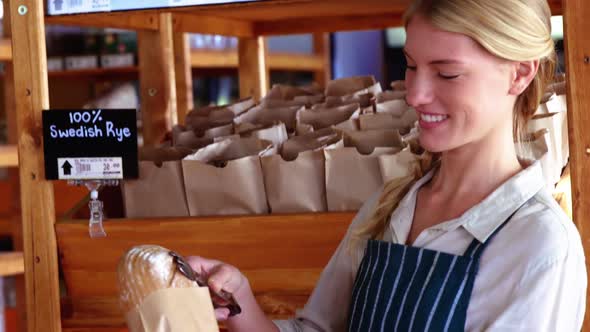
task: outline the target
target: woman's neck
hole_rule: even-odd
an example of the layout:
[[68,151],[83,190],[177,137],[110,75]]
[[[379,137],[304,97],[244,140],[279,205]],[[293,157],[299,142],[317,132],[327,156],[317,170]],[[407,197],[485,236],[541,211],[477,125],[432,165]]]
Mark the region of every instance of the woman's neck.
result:
[[523,169],[517,158],[511,131],[510,135],[496,131],[497,137],[488,137],[453,150],[447,151],[442,154],[439,170],[429,185],[431,191],[444,200],[451,200],[463,197],[468,197],[472,200],[481,201],[503,183]]

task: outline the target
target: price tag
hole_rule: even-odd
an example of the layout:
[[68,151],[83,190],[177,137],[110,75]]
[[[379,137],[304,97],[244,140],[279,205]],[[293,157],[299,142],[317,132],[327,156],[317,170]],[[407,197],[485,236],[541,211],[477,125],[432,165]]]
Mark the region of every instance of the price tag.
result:
[[94,109],[96,110],[48,110],[43,112],[44,148],[46,178],[51,180],[126,179],[133,179],[138,177],[136,110]]

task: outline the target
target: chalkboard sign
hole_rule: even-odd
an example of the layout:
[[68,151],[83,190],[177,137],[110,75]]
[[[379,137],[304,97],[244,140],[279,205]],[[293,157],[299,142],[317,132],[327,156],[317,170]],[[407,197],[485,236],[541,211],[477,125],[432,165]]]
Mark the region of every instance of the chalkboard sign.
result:
[[45,172],[47,180],[121,179],[133,179],[138,177],[137,127],[136,122],[136,109],[93,109],[91,110],[44,110],[42,114],[44,139]]

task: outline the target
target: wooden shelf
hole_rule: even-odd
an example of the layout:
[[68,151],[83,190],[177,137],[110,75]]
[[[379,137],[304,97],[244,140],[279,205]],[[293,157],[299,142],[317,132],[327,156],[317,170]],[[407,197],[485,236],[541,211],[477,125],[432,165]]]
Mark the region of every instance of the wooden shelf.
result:
[[24,272],[24,258],[22,252],[2,252],[0,255],[0,276],[7,276],[23,274]]
[[[269,70],[300,71],[312,72],[324,69],[323,57],[317,55],[276,53],[268,55]],[[194,70],[238,69],[238,52],[231,51],[191,50],[191,65]],[[101,68],[77,70],[52,71],[48,73],[50,78],[75,78],[83,76],[90,77],[117,79],[132,79],[136,78],[139,71],[135,65],[131,67],[109,68]]]
[[[319,70],[323,69],[323,61],[322,57],[316,55],[298,54],[273,53],[268,55],[268,65],[271,70],[313,71]],[[238,55],[236,51],[219,51],[197,50],[191,50],[191,64],[193,68],[201,69],[206,68],[238,68]]]
[[[54,24],[145,29],[157,29],[159,17],[158,13],[174,13],[174,27],[177,31],[209,33],[214,33],[244,37],[262,35],[290,34],[312,32],[325,32],[343,30],[355,30],[378,29],[401,25],[401,16],[411,1],[405,0],[272,0],[258,2],[182,7],[161,9],[135,10],[133,17],[123,12],[82,14],[46,17],[46,22]],[[562,0],[549,0],[553,14],[562,14]]]
[[7,145],[9,146],[4,145],[6,146],[0,146],[0,167],[14,167],[18,166],[18,152],[17,147],[13,145]]

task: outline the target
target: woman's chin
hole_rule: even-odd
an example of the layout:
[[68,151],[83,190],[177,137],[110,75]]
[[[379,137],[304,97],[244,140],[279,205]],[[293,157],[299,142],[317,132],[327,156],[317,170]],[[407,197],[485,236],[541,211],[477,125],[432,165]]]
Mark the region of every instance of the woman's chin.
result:
[[433,153],[440,153],[445,151],[449,149],[448,148],[439,138],[438,140],[432,137],[425,137],[422,135],[420,135],[419,140],[420,146],[427,151]]

